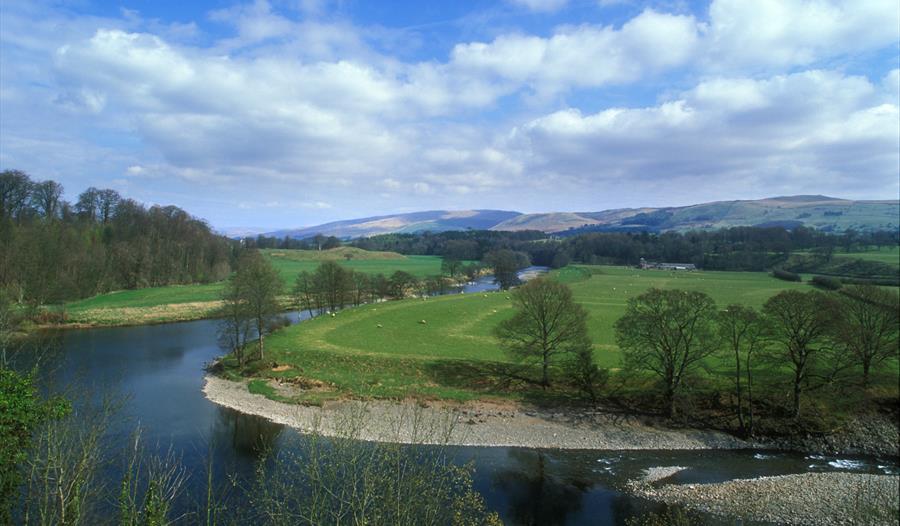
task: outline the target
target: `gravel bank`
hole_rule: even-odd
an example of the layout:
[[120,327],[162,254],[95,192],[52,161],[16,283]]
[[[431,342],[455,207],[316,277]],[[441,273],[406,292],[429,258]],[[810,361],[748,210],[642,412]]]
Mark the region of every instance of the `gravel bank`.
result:
[[619,450],[630,449],[731,449],[748,447],[747,443],[723,433],[705,430],[669,429],[647,425],[636,418],[596,413],[575,420],[562,413],[523,411],[511,405],[476,403],[459,406],[436,406],[424,408],[413,402],[401,403],[386,401],[347,401],[327,403],[322,407],[298,406],[277,402],[249,392],[245,384],[208,375],[203,390],[208,399],[220,405],[258,416],[308,432],[313,431],[329,436],[341,435],[348,426],[359,427],[355,436],[364,440],[410,443],[442,443],[471,446],[505,446],[537,448]]
[[796,475],[766,477],[713,484],[666,485],[655,487],[643,480],[631,481],[631,490],[639,496],[671,504],[679,504],[691,509],[723,516],[792,525],[830,525],[875,524],[896,525],[900,503],[900,477],[893,475],[875,475],[848,473],[808,473]]

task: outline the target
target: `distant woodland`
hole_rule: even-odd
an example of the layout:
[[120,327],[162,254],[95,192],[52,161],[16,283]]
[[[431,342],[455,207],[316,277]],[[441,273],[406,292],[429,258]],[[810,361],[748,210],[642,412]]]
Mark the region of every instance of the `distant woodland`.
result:
[[205,222],[174,206],[146,206],[121,196],[115,190],[91,188],[82,191],[75,204],[62,200],[63,187],[53,180],[35,181],[21,171],[0,172],[0,291],[14,302],[37,305],[90,296],[107,291],[177,284],[220,281],[231,273],[232,247],[226,238],[214,234]]

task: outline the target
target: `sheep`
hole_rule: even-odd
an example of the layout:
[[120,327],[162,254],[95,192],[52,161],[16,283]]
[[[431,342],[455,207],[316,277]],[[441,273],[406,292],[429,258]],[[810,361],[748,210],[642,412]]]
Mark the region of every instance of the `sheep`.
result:
[[380,329],[381,328],[383,328],[383,325],[379,323],[379,324],[376,325],[376,327]]
[[419,321],[419,324],[427,324],[427,321],[423,319]]

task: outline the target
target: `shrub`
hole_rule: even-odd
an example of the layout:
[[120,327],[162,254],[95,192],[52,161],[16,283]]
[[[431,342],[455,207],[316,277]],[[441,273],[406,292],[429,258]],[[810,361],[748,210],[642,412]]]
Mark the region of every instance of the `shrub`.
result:
[[812,284],[817,287],[828,290],[837,290],[842,287],[842,283],[837,279],[825,276],[814,276],[811,281]]
[[787,281],[798,282],[802,281],[801,275],[781,269],[776,268],[772,270],[772,276],[778,279]]

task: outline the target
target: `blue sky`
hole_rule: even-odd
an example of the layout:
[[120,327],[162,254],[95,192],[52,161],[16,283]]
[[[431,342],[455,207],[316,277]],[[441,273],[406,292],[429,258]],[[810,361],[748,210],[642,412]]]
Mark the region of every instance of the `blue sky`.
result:
[[900,185],[900,5],[894,0],[714,0],[709,2],[600,0],[538,0],[417,2],[296,0],[183,2],[139,1],[128,2],[4,0],[0,5],[0,169],[18,169],[63,183],[70,200],[87,186],[110,187],[146,203],[176,204],[218,226],[295,227],[339,219],[426,209],[492,208],[524,211],[591,211],[609,208],[671,205],[805,193],[864,199],[897,199]]

